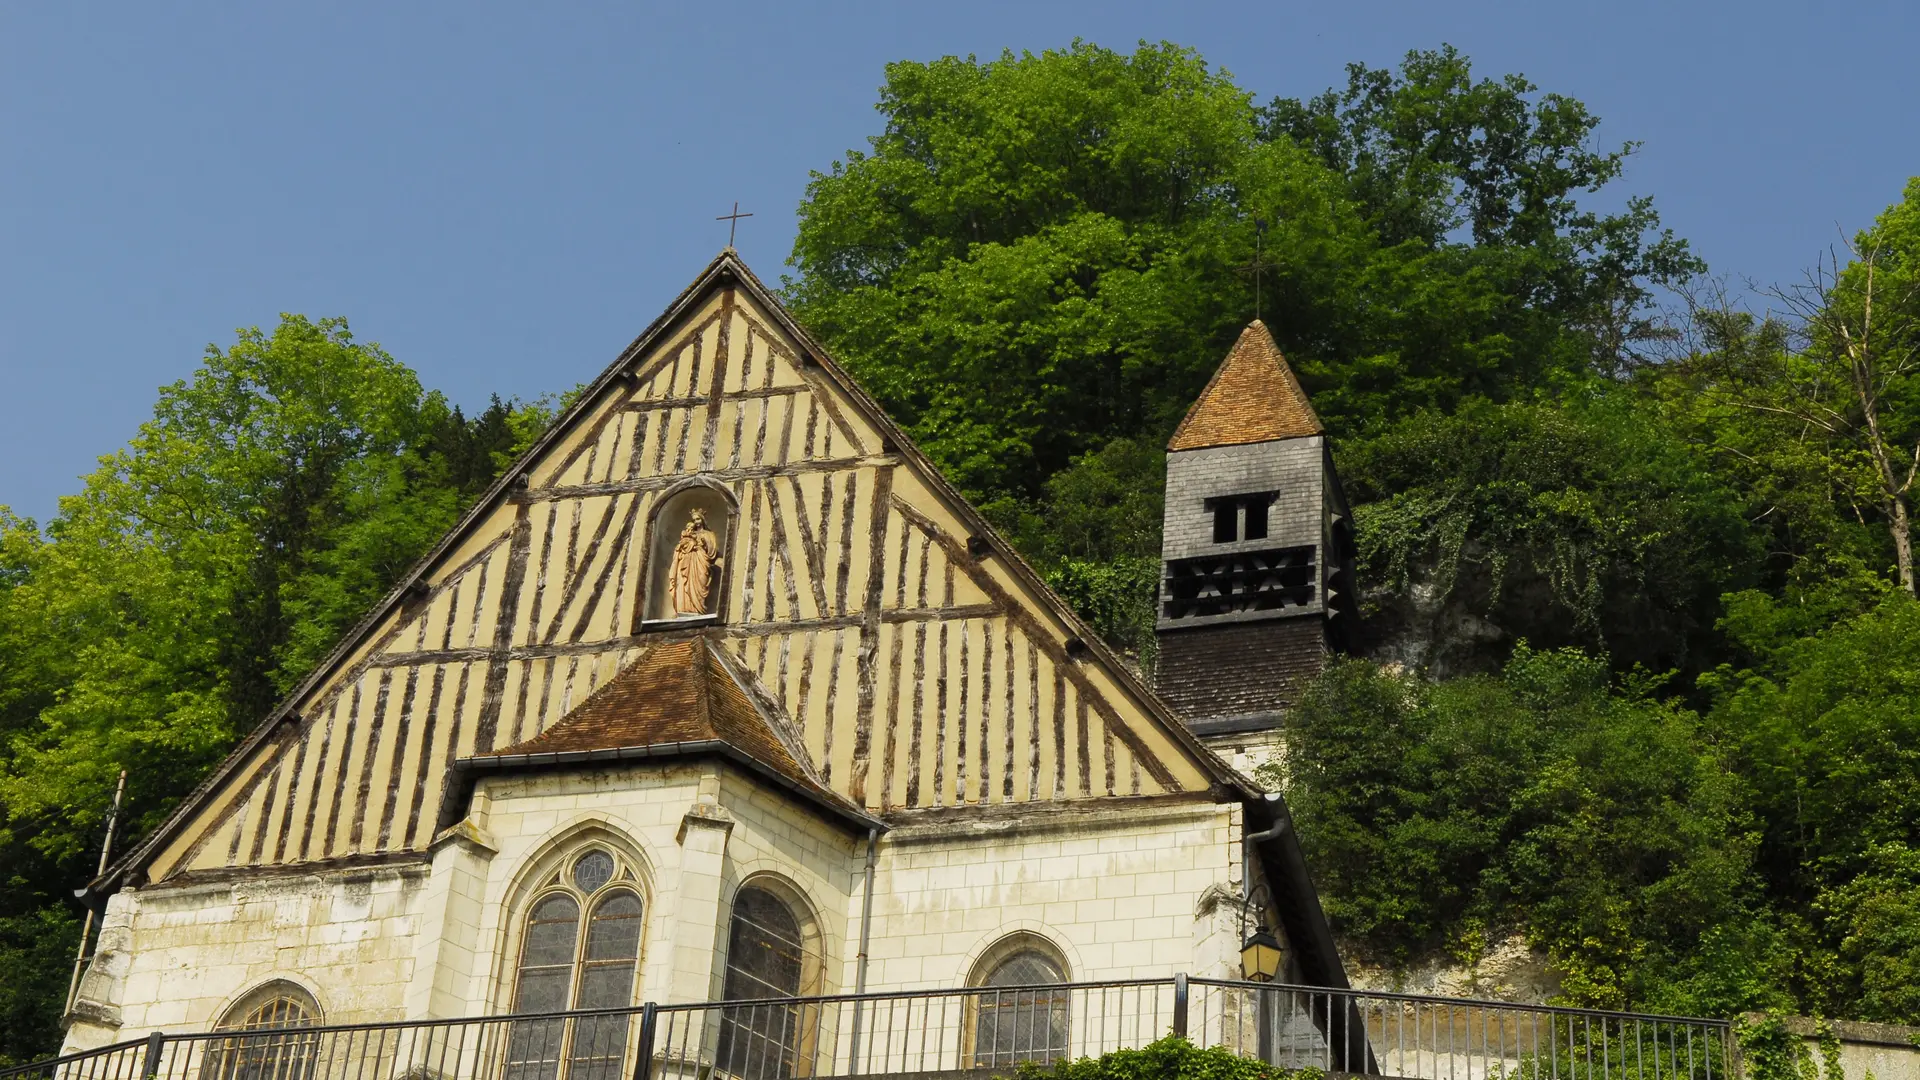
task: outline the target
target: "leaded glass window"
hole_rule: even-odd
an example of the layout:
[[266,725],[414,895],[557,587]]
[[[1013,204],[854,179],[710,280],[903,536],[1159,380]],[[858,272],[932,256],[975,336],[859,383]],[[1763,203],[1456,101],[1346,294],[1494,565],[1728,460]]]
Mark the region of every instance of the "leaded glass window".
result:
[[299,1031],[320,1024],[320,1011],[309,993],[291,983],[277,982],[261,987],[240,1000],[216,1026],[215,1031],[250,1033],[209,1042],[201,1069],[201,1080],[305,1080],[313,1074],[318,1048],[317,1036]]
[[[730,924],[722,998],[726,1001],[791,998],[800,995],[808,968],[817,965],[809,954],[797,916],[791,906],[769,889],[748,885],[737,892]],[[794,1076],[796,1063],[813,1032],[807,1030],[810,1011],[792,1001],[726,1008],[723,1012],[717,1064],[722,1071],[743,1080],[772,1080]]]
[[1065,965],[1042,946],[1034,935],[1020,935],[1022,939],[1007,943],[1009,947],[990,953],[985,974],[975,984],[987,989],[974,999],[973,1034],[973,1066],[979,1068],[1001,1068],[1029,1061],[1048,1062],[1069,1056],[1069,1003],[1067,991],[1048,987],[1066,982]]
[[[527,911],[516,970],[512,1011],[518,1014],[556,1013],[574,1009],[621,1008],[633,1005],[645,907],[629,871],[612,853],[593,847],[573,857],[550,877]],[[622,1078],[632,1017],[618,1015],[580,1018],[546,1017],[514,1022],[508,1042],[505,1080],[606,1080]]]

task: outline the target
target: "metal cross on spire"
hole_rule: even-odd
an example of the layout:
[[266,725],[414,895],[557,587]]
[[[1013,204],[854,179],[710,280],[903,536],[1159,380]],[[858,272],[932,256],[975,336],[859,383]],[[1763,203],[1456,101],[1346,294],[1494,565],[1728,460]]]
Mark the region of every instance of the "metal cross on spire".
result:
[[1265,269],[1275,268],[1277,264],[1265,260],[1262,256],[1262,240],[1269,223],[1257,216],[1254,220],[1255,236],[1255,255],[1251,262],[1235,268],[1241,274],[1251,274],[1254,280],[1255,292],[1255,312],[1256,320],[1260,320],[1262,313],[1262,274]]
[[738,220],[742,218],[755,216],[751,213],[741,213],[738,209],[738,200],[733,202],[733,212],[728,215],[717,216],[715,220],[728,220],[730,224],[728,248],[734,247],[735,232]]

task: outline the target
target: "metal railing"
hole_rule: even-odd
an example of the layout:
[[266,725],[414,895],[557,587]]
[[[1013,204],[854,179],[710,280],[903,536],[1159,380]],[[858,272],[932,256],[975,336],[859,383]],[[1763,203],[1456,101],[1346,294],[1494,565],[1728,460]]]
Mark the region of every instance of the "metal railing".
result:
[[1044,1064],[1144,1046],[1170,1033],[1279,1066],[1433,1080],[1730,1080],[1730,1025],[1722,1021],[1187,977],[1158,979],[785,998],[457,1019],[164,1034],[0,1071],[0,1080],[680,1080],[1011,1073],[1022,1062]]
[[1305,1068],[1432,1080],[1732,1080],[1732,1033],[1729,1021],[1379,992],[1195,979],[1192,990],[1190,1039],[1199,1045],[1217,1045],[1287,1068]]

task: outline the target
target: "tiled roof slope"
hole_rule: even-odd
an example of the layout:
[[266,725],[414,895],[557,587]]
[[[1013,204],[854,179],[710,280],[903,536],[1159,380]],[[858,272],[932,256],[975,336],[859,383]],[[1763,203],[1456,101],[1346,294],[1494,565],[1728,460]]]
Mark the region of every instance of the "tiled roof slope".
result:
[[1173,435],[1167,450],[1177,451],[1260,442],[1320,434],[1325,431],[1310,402],[1263,322],[1256,320],[1249,324]]
[[723,742],[795,784],[837,803],[845,802],[815,781],[773,730],[721,659],[714,655],[703,638],[664,643],[654,647],[547,730],[527,740],[474,758],[504,758],[669,746],[675,744]]

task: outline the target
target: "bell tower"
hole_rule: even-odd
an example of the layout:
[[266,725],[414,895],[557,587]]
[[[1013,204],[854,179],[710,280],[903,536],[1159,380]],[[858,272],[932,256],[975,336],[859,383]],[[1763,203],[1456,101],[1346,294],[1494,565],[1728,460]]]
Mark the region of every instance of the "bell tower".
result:
[[1285,709],[1297,698],[1301,685],[1324,669],[1331,652],[1346,651],[1357,621],[1351,517],[1335,473],[1324,428],[1266,326],[1257,320],[1249,324],[1177,429],[1168,446],[1161,585],[1156,629],[1159,647],[1156,687],[1196,733],[1230,758],[1270,756]]

